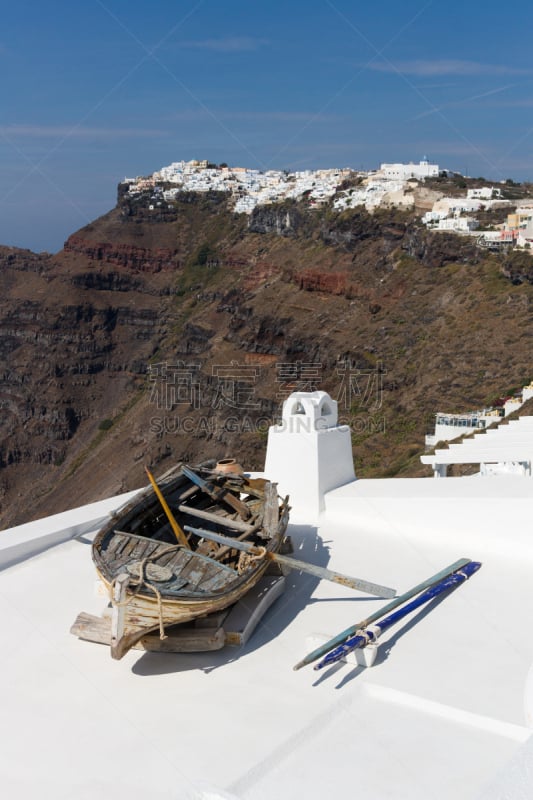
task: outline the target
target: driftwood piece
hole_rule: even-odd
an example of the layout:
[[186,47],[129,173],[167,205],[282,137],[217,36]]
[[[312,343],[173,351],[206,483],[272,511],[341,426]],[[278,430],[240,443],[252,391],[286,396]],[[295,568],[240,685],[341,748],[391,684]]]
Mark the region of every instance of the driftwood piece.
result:
[[206,520],[212,521],[231,529],[247,533],[253,531],[255,526],[250,525],[240,520],[234,519],[200,509],[182,504],[177,507],[179,511],[188,515]]
[[269,482],[265,486],[265,499],[263,521],[263,529],[262,538],[271,539],[275,534],[278,526],[279,518],[279,508],[277,490],[277,485]]
[[[167,639],[161,640],[158,633],[148,634],[135,644],[132,649],[159,652],[197,652],[221,649],[225,642],[224,630],[220,627],[193,627],[178,626],[167,629]],[[107,645],[111,645],[111,626],[109,617],[98,617],[81,611],[71,629],[71,633],[81,639],[92,642]]]

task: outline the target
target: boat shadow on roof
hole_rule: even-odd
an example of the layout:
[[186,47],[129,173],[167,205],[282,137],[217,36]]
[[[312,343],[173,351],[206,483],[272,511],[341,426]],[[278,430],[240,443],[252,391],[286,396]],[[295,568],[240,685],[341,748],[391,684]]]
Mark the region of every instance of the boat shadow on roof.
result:
[[[285,591],[261,618],[249,640],[239,647],[226,646],[221,650],[191,653],[160,653],[146,651],[136,660],[131,669],[134,674],[145,676],[153,676],[198,669],[208,673],[220,667],[239,660],[260,648],[265,646],[283,632],[306,606],[313,602],[311,596],[319,582],[319,578],[294,570],[285,575]],[[293,544],[295,557],[317,566],[326,567],[330,558],[330,548],[317,533],[316,527],[303,525],[290,525],[288,530]],[[336,588],[331,586],[333,600],[338,600]],[[354,594],[353,602],[366,599]],[[246,604],[246,596],[238,602]],[[289,664],[290,655],[286,657]]]

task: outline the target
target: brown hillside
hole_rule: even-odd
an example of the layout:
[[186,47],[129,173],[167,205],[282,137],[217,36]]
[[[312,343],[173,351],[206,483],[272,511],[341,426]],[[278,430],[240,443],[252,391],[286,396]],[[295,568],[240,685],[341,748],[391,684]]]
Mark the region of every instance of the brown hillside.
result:
[[340,416],[352,426],[356,469],[359,475],[425,474],[417,461],[436,410],[458,411],[481,406],[531,380],[533,259],[479,254],[469,239],[426,232],[406,213],[353,211],[340,214],[295,203],[260,208],[250,218],[229,212],[221,195],[201,196],[184,194],[171,208],[149,210],[147,196],[132,203],[121,195],[116,209],[73,235],[58,256],[44,256],[0,247],[1,293],[0,357],[2,366],[0,471],[1,527],[87,502],[144,484],[144,462],[161,472],[173,459],[235,455],[250,468],[262,468],[268,424],[278,416],[282,399],[293,389],[324,388],[339,400]]

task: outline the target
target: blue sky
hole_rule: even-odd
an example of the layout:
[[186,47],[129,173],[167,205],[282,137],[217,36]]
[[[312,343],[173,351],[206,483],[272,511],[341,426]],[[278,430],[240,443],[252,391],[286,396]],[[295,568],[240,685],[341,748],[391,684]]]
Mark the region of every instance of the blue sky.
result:
[[3,80],[0,125],[0,243],[56,252],[69,234],[114,206],[117,182],[125,176],[145,175],[174,160],[197,158],[259,168],[377,167],[381,161],[416,161],[425,155],[443,167],[493,179],[533,180],[533,63],[530,40],[533,8],[524,0],[501,3],[413,0],[383,0],[378,5],[344,0],[271,0],[267,3],[236,0],[45,0],[21,0],[3,8],[0,47]]

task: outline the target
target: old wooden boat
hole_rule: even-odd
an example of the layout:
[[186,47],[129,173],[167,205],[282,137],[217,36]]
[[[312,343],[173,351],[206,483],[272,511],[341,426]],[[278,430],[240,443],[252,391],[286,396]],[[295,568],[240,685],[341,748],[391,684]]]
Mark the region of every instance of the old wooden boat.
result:
[[[157,480],[153,488],[146,489],[99,531],[93,543],[92,554],[98,575],[106,587],[113,606],[111,625],[111,656],[118,659],[150,632],[158,630],[163,640],[167,627],[195,619],[229,607],[249,591],[262,576],[270,562],[266,553],[277,553],[283,542],[288,521],[288,498],[280,500],[275,485],[263,479],[250,479],[237,472],[220,472],[212,461],[191,469],[181,463]],[[263,548],[258,555],[251,556],[228,545],[219,545],[194,533],[185,534],[183,528],[200,523],[204,530],[223,534]],[[173,528],[178,527],[179,541]]]

